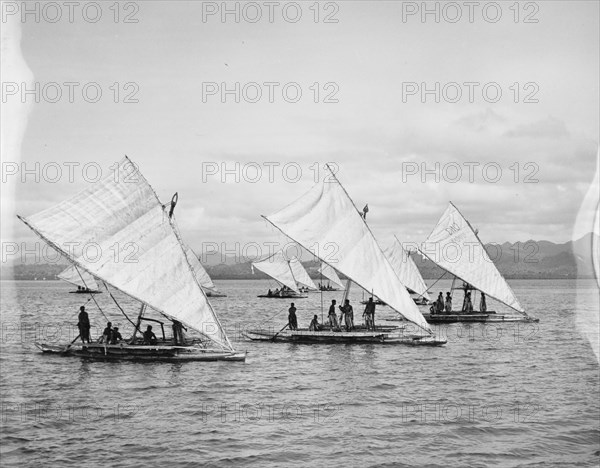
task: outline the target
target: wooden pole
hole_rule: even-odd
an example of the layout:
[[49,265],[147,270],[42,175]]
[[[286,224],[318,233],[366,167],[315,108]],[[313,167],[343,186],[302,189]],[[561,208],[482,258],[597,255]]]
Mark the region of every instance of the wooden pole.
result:
[[288,324],[285,325],[280,331],[275,334],[271,340],[274,341],[279,334],[286,328],[289,326],[289,321]]
[[80,334],[76,336],[75,339],[72,340],[70,344],[67,345],[63,351],[64,352],[68,351],[72,345],[76,340],[80,338]]
[[145,308],[145,304],[142,303],[135,327],[133,335],[130,341],[130,344],[133,344],[134,340],[135,340],[136,334],[139,329],[139,328],[141,321],[142,316]]

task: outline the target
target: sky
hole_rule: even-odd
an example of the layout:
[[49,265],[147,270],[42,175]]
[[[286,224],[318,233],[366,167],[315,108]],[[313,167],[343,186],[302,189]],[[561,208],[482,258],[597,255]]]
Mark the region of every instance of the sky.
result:
[[[404,242],[423,242],[451,200],[478,230],[483,242],[546,240],[565,242],[592,230],[594,222],[576,220],[596,173],[599,138],[599,3],[594,1],[482,2],[470,13],[465,3],[426,2],[432,12],[422,17],[422,2],[277,2],[269,19],[269,2],[230,2],[224,5],[233,12],[222,17],[222,2],[157,2],[99,3],[101,15],[86,2],[78,2],[71,19],[64,3],[60,11],[35,2],[24,4],[32,13],[22,16],[22,2],[2,3],[2,242],[30,242],[35,236],[13,216],[33,214],[80,191],[128,154],[166,203],[178,191],[177,219],[185,242],[198,251],[219,247],[235,255],[250,243],[286,242],[260,216],[278,211],[304,193],[325,174],[324,166],[328,161],[359,209],[369,203],[368,223],[383,247],[391,243],[394,235]],[[38,85],[39,93],[22,94]]]

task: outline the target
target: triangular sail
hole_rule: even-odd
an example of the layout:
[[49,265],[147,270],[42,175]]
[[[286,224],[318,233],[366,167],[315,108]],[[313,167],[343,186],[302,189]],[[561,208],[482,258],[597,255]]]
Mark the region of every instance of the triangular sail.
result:
[[193,271],[200,286],[206,289],[213,291],[218,291],[218,290],[210,277],[200,262],[198,258],[192,249],[186,246],[186,254]]
[[264,260],[252,263],[252,266],[266,274],[278,282],[286,286],[294,291],[299,292],[295,277],[294,276],[293,271],[290,265],[290,261],[286,259],[282,251],[279,251]]
[[342,283],[342,281],[337,274],[335,270],[330,266],[325,263],[321,263],[321,266],[318,271],[324,276],[332,283],[342,289],[345,287]]
[[295,256],[290,259],[290,266],[292,269],[293,274],[296,281],[299,285],[315,290],[318,289],[310,277],[308,273],[301,263]]
[[125,157],[112,174],[71,198],[26,219],[19,217],[26,224],[52,247],[64,254],[76,265],[106,283],[163,314],[177,320],[198,331],[215,343],[226,349],[233,349],[210,304],[200,286],[191,267],[175,225],[153,190],[129,159]]
[[79,270],[74,266],[70,266],[57,275],[59,279],[63,280],[76,286],[80,287],[94,291],[98,291],[98,285],[95,280],[93,276],[83,270]]
[[422,246],[420,251],[440,267],[479,290],[520,312],[525,312],[512,290],[489,257],[482,243],[469,223],[451,202],[430,235]]
[[403,247],[396,237],[394,243],[384,251],[385,254],[390,262],[402,284],[424,298],[430,300],[427,290],[427,286],[422,277],[414,261],[409,254]]
[[[330,170],[325,180],[315,186],[307,193],[280,211],[265,218],[287,236],[310,251],[321,260],[326,262],[360,286],[378,297],[403,316],[427,331],[432,331],[405,288],[400,282],[363,218],[344,189]],[[336,245],[335,253],[328,255],[326,260],[320,256],[326,245]]]

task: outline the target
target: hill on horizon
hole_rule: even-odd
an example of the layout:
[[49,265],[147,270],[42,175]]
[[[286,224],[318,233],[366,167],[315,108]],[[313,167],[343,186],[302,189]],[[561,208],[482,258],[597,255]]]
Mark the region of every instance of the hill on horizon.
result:
[[[599,237],[591,232],[580,239],[559,244],[544,240],[497,244],[490,243],[485,245],[488,254],[503,275],[509,279],[520,279],[539,278],[543,279],[576,278],[594,278],[594,271],[592,261],[592,236]],[[56,280],[59,273],[67,267],[69,263],[64,258],[54,263],[15,262],[11,265],[3,264],[1,271],[2,279],[31,280]],[[206,269],[212,279],[267,279],[267,275],[257,270],[252,274],[251,262],[254,260],[245,258],[239,259],[224,255],[214,255],[222,260],[218,263],[212,262],[203,262]],[[436,279],[443,275],[443,270],[419,253],[411,253],[414,260],[425,279]],[[318,260],[302,261],[312,279],[320,279],[320,275],[317,271],[320,265]]]

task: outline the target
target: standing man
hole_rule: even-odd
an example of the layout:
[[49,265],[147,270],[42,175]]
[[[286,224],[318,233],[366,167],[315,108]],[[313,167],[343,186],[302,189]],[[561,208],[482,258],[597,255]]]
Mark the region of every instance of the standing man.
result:
[[450,292],[447,292],[446,295],[445,306],[445,310],[448,314],[449,313],[452,311],[452,298]]
[[480,305],[480,311],[483,313],[487,312],[487,306],[486,302],[485,293],[481,292]]
[[344,306],[340,306],[340,310],[341,310],[345,319],[345,323],[346,331],[350,331],[354,329],[353,316],[353,309],[348,298],[347,300],[346,298]]
[[465,296],[463,311],[469,313],[473,311],[473,306],[471,300],[471,293],[469,292],[467,292]]
[[438,313],[442,313],[444,310],[444,301],[443,294],[444,293],[440,292],[437,299],[436,304],[436,308]]
[[77,325],[79,330],[80,336],[82,343],[90,343],[90,326],[89,317],[86,311],[84,306],[80,306],[80,311],[78,315],[78,323]]
[[331,330],[331,331],[335,330],[338,331],[339,327],[336,315],[335,304],[336,306],[336,300],[332,300],[331,306],[330,306],[328,314],[329,322]]
[[373,297],[370,297],[367,303],[363,314],[365,317],[366,324],[367,328],[367,330],[374,330],[375,328],[374,322],[375,308],[375,304],[373,300]]
[[173,332],[174,342],[175,345],[184,345],[185,341],[183,331],[183,326],[180,321],[174,320],[173,321],[172,328]]
[[288,311],[289,312],[288,319],[288,325],[291,331],[292,330],[297,330],[298,327],[297,322],[296,309],[293,302],[292,304],[291,302],[291,306]]

